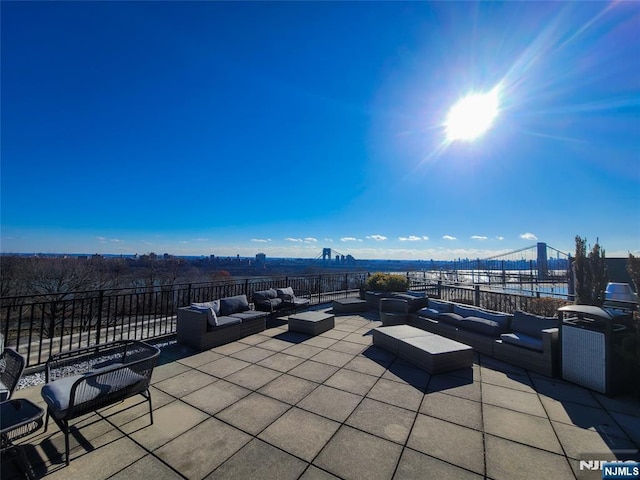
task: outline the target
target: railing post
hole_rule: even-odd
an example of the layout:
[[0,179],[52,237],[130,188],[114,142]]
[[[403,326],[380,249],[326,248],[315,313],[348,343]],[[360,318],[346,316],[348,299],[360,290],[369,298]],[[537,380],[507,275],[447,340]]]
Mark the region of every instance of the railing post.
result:
[[480,307],[480,287],[479,285],[475,285],[474,290],[474,306]]
[[102,319],[102,311],[104,295],[104,290],[99,290],[98,301],[97,323],[96,328],[96,344],[100,345],[100,339]]
[[319,274],[318,277],[318,304],[322,303],[321,298],[322,300],[322,289],[323,291],[322,284],[322,274]]
[[443,298],[441,297],[442,293],[442,280],[438,280],[437,285],[437,294],[438,298]]
[[345,297],[349,296],[348,295],[349,288],[349,284],[348,273],[345,273]]
[[192,301],[192,284],[190,283],[188,284],[187,293],[187,300],[186,305],[190,305]]
[[249,279],[247,278],[245,280],[244,289],[244,293],[250,300],[249,289]]

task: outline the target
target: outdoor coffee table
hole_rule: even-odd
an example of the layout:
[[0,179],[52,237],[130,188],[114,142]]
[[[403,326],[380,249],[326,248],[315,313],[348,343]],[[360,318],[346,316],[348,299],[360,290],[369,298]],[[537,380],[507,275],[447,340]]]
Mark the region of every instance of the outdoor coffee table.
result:
[[13,441],[26,436],[36,431],[42,426],[43,422],[42,418],[44,414],[44,410],[29,400],[20,398],[5,401],[0,403],[0,450],[2,454],[17,453],[24,465],[22,467],[27,477],[31,478],[31,471],[24,450],[18,445],[14,445]]
[[401,358],[433,374],[441,373],[447,371],[471,367],[473,362],[473,348],[464,344],[420,329],[412,326],[403,325],[399,326],[377,327],[373,332],[373,341],[374,345],[385,349],[397,355]]
[[335,317],[333,314],[329,314],[322,312],[308,311],[295,314],[289,316],[288,323],[288,331],[303,333],[310,335],[318,335],[335,327]]
[[356,297],[350,297],[346,298],[337,299],[332,301],[332,305],[334,313],[347,313],[362,312],[367,311],[368,307],[366,301]]

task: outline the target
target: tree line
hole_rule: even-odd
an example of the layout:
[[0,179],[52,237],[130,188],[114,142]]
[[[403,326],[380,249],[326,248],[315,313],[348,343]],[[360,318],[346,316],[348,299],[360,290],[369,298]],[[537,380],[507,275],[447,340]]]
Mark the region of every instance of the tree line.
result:
[[218,280],[230,277],[229,271],[219,269],[219,265],[207,259],[188,259],[177,257],[162,257],[152,254],[132,258],[124,258],[120,257],[110,258],[100,256],[82,257],[0,256],[0,296],[4,297],[25,295],[48,294],[95,290],[146,287],[192,282],[205,282]]

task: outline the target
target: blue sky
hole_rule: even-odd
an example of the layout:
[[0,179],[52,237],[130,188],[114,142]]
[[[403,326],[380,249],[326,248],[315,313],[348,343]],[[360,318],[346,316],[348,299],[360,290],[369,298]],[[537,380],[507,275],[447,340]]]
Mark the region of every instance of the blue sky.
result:
[[[422,259],[481,258],[543,242],[565,252],[575,251],[574,235],[600,240],[609,257],[640,252],[640,3],[560,2],[456,3],[388,2],[2,2],[1,44],[1,252],[172,254],[316,257],[325,246],[357,258]],[[446,142],[443,126],[450,106],[469,93],[487,91],[500,86],[500,112],[492,128],[476,142]]]

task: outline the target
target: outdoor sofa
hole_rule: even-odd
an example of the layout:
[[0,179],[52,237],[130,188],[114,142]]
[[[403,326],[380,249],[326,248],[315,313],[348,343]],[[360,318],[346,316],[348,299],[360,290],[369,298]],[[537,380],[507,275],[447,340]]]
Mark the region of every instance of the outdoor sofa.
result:
[[495,312],[471,306],[429,299],[429,306],[421,309],[409,318],[409,323],[414,326],[452,339],[471,346],[477,351],[492,356],[494,355],[494,343],[503,333],[509,333],[513,315],[500,312]]
[[428,306],[409,316],[409,324],[422,329],[460,342],[471,346],[478,351],[504,361],[550,377],[557,376],[560,362],[559,329],[559,322],[557,318],[545,317],[517,311],[512,315],[430,298]]
[[559,330],[560,321],[558,318],[538,316],[520,311],[515,311],[509,333],[503,334],[494,342],[494,356],[501,360],[550,377],[554,377],[559,374],[560,362]]
[[311,299],[311,292],[301,290],[295,291],[292,287],[276,288],[271,288],[266,290],[254,291],[252,297],[255,310],[260,311],[267,312],[271,314],[287,310],[296,310],[310,305]]
[[200,350],[205,350],[228,343],[265,330],[268,313],[260,311],[251,310],[247,298],[244,294],[202,303],[192,303],[190,306],[179,308],[177,314],[177,341],[181,344]]

